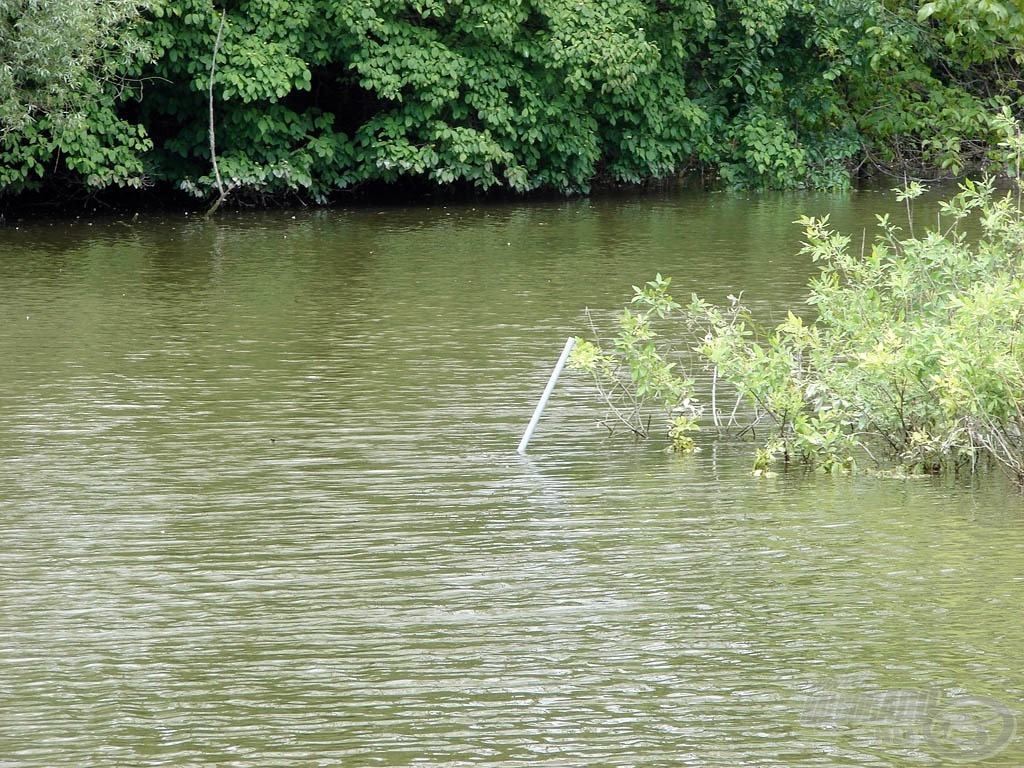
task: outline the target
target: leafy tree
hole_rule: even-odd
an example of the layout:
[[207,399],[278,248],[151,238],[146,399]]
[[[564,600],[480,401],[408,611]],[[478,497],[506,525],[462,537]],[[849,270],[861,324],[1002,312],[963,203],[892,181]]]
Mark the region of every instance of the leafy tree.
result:
[[[679,57],[653,43],[643,25],[653,12],[641,1],[568,4],[562,1],[434,3],[396,0],[265,2],[242,1],[229,6],[216,89],[221,170],[237,185],[256,194],[301,191],[321,199],[334,190],[369,181],[393,182],[402,178],[423,179],[442,186],[458,182],[485,188],[585,190],[597,174],[631,182],[671,173],[693,151],[704,113],[686,96]],[[218,13],[206,2],[158,3],[143,31],[159,55],[155,66],[142,73],[153,81],[141,106],[154,135],[160,136],[159,166],[199,195],[211,190],[210,161],[198,127],[181,119],[200,111]]]
[[1007,139],[1003,124],[995,117],[1004,106],[1012,107],[1018,115],[1024,105],[1021,96],[1024,30],[1017,4],[984,0],[940,1],[921,4],[881,3],[874,24],[865,28],[866,71],[849,82],[849,103],[864,141],[866,160],[881,168],[890,168],[898,175],[905,173],[956,176],[971,168],[984,169],[1000,141]]
[[141,0],[63,0],[57,3],[34,0],[8,0],[0,2],[0,190],[15,191],[35,186],[54,166],[85,181],[91,188],[141,183],[142,154],[150,148],[144,129],[118,116],[118,109],[131,90],[121,75],[129,63],[145,56],[146,48],[129,23],[139,15]]
[[0,135],[20,129],[42,116],[65,117],[79,111],[92,83],[115,75],[126,63],[143,50],[142,42],[132,33],[127,23],[136,18],[142,5],[141,0],[63,0],[59,2],[40,2],[36,0],[3,0],[0,4]]
[[[527,0],[513,2],[416,0],[241,0],[230,4],[217,92],[222,163],[234,184],[257,195],[293,191],[324,199],[333,191],[364,183],[416,179],[439,185],[586,191],[595,179],[634,183],[700,165],[717,171],[729,185],[749,187],[844,186],[861,156],[880,166],[904,162],[962,170],[965,145],[991,146],[999,139],[988,117],[999,93],[977,93],[950,73],[974,57],[938,9],[927,18],[874,0],[676,0],[672,2]],[[219,12],[208,2],[188,0],[156,5],[144,35],[160,53],[143,113],[161,144],[158,167],[196,194],[209,195],[215,183],[199,125],[182,119],[200,111]],[[992,61],[1003,62],[1014,55],[1008,45]]]
[[1024,10],[1019,3],[1000,0],[932,0],[921,5],[917,12],[917,21],[927,23],[935,33],[941,34],[942,40],[952,55],[965,66],[994,62],[999,60],[1016,67],[1018,75],[1020,65],[1024,64],[1024,53],[1019,44],[1024,34]]
[[[335,192],[370,183],[585,192],[594,183],[635,183],[697,169],[736,187],[846,186],[857,168],[933,170],[950,175],[987,161],[1003,133],[991,115],[1004,105],[1020,111],[1024,28],[1020,10],[1011,0],[935,0],[918,6],[884,0],[267,0],[78,0],[62,3],[10,0],[0,9],[0,84],[5,134],[0,140],[0,189],[12,190],[70,176],[96,187],[153,181],[209,198],[225,189],[256,200],[292,195],[324,202]],[[208,134],[211,90],[220,186]]]

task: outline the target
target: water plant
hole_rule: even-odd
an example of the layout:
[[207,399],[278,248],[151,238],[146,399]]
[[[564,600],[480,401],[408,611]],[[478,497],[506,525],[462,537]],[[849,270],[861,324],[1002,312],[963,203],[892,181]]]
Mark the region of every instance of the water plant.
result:
[[685,434],[696,429],[696,419],[701,409],[692,397],[693,380],[678,373],[678,352],[658,330],[659,321],[666,321],[681,307],[668,292],[671,280],[658,275],[642,287],[634,286],[631,304],[623,309],[617,319],[617,330],[610,342],[604,342],[589,311],[587,317],[595,340],[578,339],[569,361],[570,367],[590,374],[600,398],[609,409],[603,423],[610,433],[622,428],[637,438],[649,437],[655,412],[672,417],[668,434],[677,450],[693,449],[692,440]]
[[[653,330],[652,318],[673,319],[671,338],[691,341],[689,365],[706,370],[712,386],[710,419],[717,429],[759,438],[755,468],[765,472],[772,463],[798,464],[826,471],[850,470],[861,460],[920,473],[972,471],[985,461],[995,462],[1024,486],[1024,223],[1019,172],[1024,151],[1024,138],[1007,113],[1001,116],[1008,129],[1003,161],[1013,184],[1000,188],[993,179],[963,182],[956,196],[942,203],[935,228],[923,228],[913,220],[913,201],[925,191],[919,183],[897,191],[908,210],[906,230],[880,215],[875,242],[854,249],[850,236],[834,231],[827,216],[800,218],[805,233],[802,251],[821,267],[810,283],[805,306],[789,312],[783,322],[768,327],[755,321],[739,297],[730,296],[727,306],[717,306],[695,295],[685,308],[673,300],[661,275],[642,289],[635,288],[633,302],[644,309],[620,316],[620,331],[611,350],[592,345],[587,355],[601,366],[589,369],[605,378],[605,401],[614,409],[610,392],[627,401],[641,392],[662,399],[670,414],[684,396],[694,401],[693,376],[684,375],[657,350],[671,345]],[[716,404],[726,386],[739,398],[728,417]],[[679,385],[658,387],[662,377]]]

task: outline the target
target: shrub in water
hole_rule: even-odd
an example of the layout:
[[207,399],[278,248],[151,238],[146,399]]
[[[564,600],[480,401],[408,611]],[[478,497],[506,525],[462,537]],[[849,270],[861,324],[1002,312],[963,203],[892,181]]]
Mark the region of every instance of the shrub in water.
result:
[[[599,366],[607,382],[614,371],[620,389],[662,397],[670,413],[681,401],[692,402],[692,379],[676,374],[658,344],[665,344],[650,324],[653,316],[677,318],[677,331],[696,340],[697,364],[711,369],[715,390],[726,381],[745,405],[725,420],[715,401],[710,412],[715,424],[744,434],[768,435],[758,450],[756,466],[763,471],[774,460],[833,471],[852,467],[857,456],[895,464],[911,472],[974,470],[980,460],[994,460],[1024,486],[1024,219],[1019,185],[1000,193],[993,181],[964,182],[958,195],[940,205],[939,227],[917,234],[911,202],[924,191],[918,183],[898,192],[909,211],[906,231],[879,216],[879,234],[868,251],[852,250],[849,237],[831,230],[828,217],[800,219],[806,233],[803,253],[809,254],[822,268],[811,282],[808,303],[818,314],[812,322],[793,312],[773,329],[758,326],[736,296],[720,308],[694,295],[683,309],[667,293],[667,281],[660,278],[637,290],[634,302],[646,307],[638,316],[629,311],[621,318],[621,332],[609,352],[592,345],[583,349]],[[1017,181],[1024,144],[1019,132],[1007,144],[1011,178]],[[662,375],[674,384],[671,387],[652,386]],[[969,219],[977,230],[969,236],[963,227]],[[579,365],[598,374],[598,365]]]

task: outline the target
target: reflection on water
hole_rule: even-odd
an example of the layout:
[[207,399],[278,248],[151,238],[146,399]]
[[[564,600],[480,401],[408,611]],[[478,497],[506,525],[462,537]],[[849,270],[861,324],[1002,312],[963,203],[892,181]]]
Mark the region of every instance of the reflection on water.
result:
[[798,301],[811,267],[797,253],[797,215],[829,211],[843,228],[859,231],[887,197],[646,198],[532,205],[283,214],[30,228],[0,232],[0,533],[0,766],[629,765],[750,766],[1020,765],[1024,746],[1010,727],[1020,718],[1024,534],[1022,501],[994,477],[975,487],[931,480],[750,476],[747,451],[703,437],[704,451],[688,458],[603,438],[584,382],[566,374],[525,458],[514,449],[566,335],[581,332],[582,307],[609,313],[656,270],[673,277],[680,297],[694,289],[714,300],[739,289],[765,313]]

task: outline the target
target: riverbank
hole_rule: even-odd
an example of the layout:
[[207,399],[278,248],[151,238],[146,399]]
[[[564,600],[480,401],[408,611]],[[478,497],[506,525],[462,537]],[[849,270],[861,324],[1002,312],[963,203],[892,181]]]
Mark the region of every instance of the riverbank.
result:
[[[650,179],[634,184],[601,179],[586,193],[565,194],[548,189],[522,193],[503,188],[481,190],[466,184],[454,184],[443,187],[415,180],[391,184],[369,183],[335,193],[328,200],[318,203],[296,195],[268,195],[258,199],[248,195],[229,195],[217,213],[266,210],[323,210],[388,206],[420,206],[475,203],[488,204],[542,203],[580,199],[603,199],[621,196],[656,195],[668,193],[725,193],[746,196],[760,194],[752,190],[728,188],[716,174],[709,170],[683,173],[671,177]],[[201,199],[166,185],[155,185],[139,189],[109,189],[91,194],[54,189],[28,192],[15,196],[0,196],[0,227],[38,221],[112,217],[122,218],[145,214],[204,216],[215,199]],[[948,186],[957,178],[939,168],[911,169],[890,166],[872,168],[874,172],[857,174],[852,190],[888,189],[902,184],[908,179]]]

